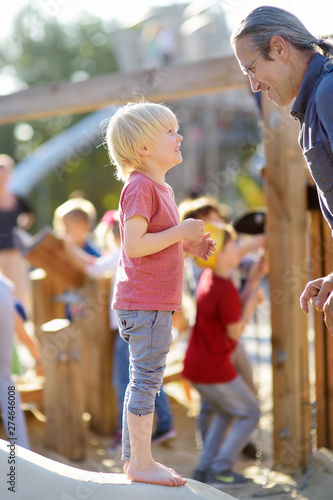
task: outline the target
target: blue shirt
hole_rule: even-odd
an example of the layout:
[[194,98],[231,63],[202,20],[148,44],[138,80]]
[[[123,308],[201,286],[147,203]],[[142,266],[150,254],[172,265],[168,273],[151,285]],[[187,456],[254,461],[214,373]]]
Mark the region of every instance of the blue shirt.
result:
[[86,241],[82,248],[85,252],[92,256],[99,257],[101,256],[101,254],[90,242]]
[[300,122],[299,143],[301,147],[311,174],[316,184],[322,213],[333,231],[333,60],[317,53],[311,59],[292,109],[291,115]]

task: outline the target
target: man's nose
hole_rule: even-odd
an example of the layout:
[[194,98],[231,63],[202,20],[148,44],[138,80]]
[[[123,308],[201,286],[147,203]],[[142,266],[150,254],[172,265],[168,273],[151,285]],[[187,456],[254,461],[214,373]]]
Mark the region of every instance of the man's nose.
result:
[[252,78],[252,76],[249,76],[249,79],[252,91],[255,92],[259,92],[260,90],[260,82],[257,80],[255,74]]

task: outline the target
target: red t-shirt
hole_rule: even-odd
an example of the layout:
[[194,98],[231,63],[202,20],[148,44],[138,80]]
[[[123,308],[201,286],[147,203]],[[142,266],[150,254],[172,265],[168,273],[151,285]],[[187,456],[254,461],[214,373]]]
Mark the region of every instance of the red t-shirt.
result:
[[[113,309],[138,310],[155,310],[182,311],[182,292],[184,260],[182,242],[178,242],[157,253],[139,258],[129,258],[126,254],[123,244],[118,267],[112,305]],[[174,194],[171,187],[167,184],[161,185],[142,173],[134,172],[130,176],[124,187],[120,198],[119,209],[120,230],[122,241],[124,240],[124,223],[134,215],[140,215],[147,219],[148,225],[147,232],[152,233],[164,231],[180,223],[178,210],[174,200]]]
[[239,321],[241,316],[241,303],[238,292],[231,280],[215,276],[211,269],[206,269],[200,279],[197,290],[197,313],[196,322],[193,328],[185,358],[183,375],[192,382],[206,384],[229,382],[237,376],[237,372],[231,360],[231,354],[238,343],[227,336],[226,329],[227,325]]

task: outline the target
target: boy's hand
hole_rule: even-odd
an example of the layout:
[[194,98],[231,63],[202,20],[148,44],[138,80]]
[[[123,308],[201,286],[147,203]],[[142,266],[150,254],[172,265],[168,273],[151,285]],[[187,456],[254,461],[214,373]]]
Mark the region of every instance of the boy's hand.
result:
[[202,259],[206,261],[211,257],[216,249],[216,242],[208,237],[212,233],[205,233],[200,241],[183,241],[183,248],[185,252]]
[[201,241],[204,236],[204,232],[205,230],[203,221],[198,219],[185,219],[180,225],[180,227],[182,231],[182,239],[184,240],[201,242]]

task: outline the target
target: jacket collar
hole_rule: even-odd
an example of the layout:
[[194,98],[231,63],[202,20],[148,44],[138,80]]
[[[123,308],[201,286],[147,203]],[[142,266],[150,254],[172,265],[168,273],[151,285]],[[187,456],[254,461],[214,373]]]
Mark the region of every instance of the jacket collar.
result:
[[329,60],[324,56],[319,53],[315,53],[311,59],[305,74],[299,91],[294,103],[290,114],[301,121],[304,119],[305,111],[312,93],[317,82],[317,80],[323,69],[324,64]]

